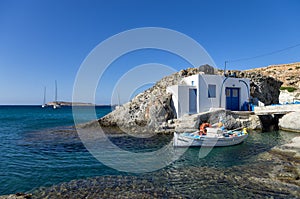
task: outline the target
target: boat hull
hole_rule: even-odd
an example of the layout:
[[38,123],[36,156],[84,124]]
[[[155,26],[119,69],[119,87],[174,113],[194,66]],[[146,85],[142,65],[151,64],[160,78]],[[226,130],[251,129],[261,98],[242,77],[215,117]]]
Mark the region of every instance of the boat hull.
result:
[[187,147],[191,146],[196,147],[200,146],[207,147],[220,147],[236,145],[242,143],[248,136],[248,134],[244,134],[239,136],[231,137],[205,137],[207,136],[200,137],[196,139],[190,138],[175,132],[174,135],[173,145],[177,147]]

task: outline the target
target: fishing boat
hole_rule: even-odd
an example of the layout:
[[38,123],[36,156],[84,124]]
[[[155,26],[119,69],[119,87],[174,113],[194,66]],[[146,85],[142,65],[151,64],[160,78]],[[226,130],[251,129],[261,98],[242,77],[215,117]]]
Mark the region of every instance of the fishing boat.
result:
[[207,130],[207,134],[205,135],[199,135],[198,131],[194,132],[179,133],[175,132],[174,135],[173,142],[173,146],[178,147],[187,147],[191,146],[195,147],[199,146],[210,147],[215,147],[230,146],[239,144],[243,142],[248,136],[248,134],[246,128],[243,128],[238,130],[234,130],[228,131],[221,128],[206,128]]

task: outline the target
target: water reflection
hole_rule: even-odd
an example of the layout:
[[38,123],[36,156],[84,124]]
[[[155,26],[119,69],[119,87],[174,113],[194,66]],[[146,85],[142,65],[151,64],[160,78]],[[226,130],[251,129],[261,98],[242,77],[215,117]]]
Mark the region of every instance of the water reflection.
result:
[[[257,198],[258,194],[261,197],[273,197],[277,198],[288,197],[295,197],[294,193],[291,189],[291,186],[281,184],[270,179],[270,172],[272,172],[274,167],[282,163],[275,158],[269,155],[263,155],[275,146],[286,142],[297,135],[291,133],[279,131],[263,133],[251,132],[247,140],[242,144],[230,147],[224,147],[214,148],[209,155],[201,159],[198,158],[199,148],[191,148],[178,160],[165,168],[155,172],[137,175],[128,173],[119,173],[115,170],[115,175],[108,175],[104,172],[98,177],[94,177],[89,179],[77,180],[46,188],[40,188],[34,191],[34,198],[52,197],[85,198],[113,198],[117,197],[140,198],[150,198],[154,197],[165,198],[173,197],[194,198],[225,198],[230,196],[230,198],[241,198],[248,197]],[[154,149],[160,147],[161,143],[168,142],[172,136],[159,137],[158,139],[143,139],[144,142],[139,142],[141,139],[133,139],[127,136],[113,136],[110,138],[115,143],[122,147],[135,152]],[[299,193],[300,189],[294,187]]]

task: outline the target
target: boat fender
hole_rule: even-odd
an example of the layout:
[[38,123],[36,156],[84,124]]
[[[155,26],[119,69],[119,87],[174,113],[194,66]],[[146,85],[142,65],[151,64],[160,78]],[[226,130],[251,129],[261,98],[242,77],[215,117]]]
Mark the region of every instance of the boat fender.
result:
[[202,135],[206,135],[207,133],[206,127],[207,129],[207,127],[211,127],[212,126],[208,123],[202,123],[200,126],[199,131],[200,129],[199,134]]

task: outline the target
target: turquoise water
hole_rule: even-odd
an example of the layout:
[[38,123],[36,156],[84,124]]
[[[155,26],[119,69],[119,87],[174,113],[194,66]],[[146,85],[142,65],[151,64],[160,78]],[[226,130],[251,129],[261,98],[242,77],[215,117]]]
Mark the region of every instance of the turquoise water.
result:
[[[44,109],[39,106],[0,106],[0,159],[0,195],[11,193],[28,191],[36,187],[43,186],[47,186],[61,182],[89,176],[99,175],[112,172],[109,168],[106,168],[89,154],[81,143],[79,139],[76,139],[76,134],[72,127],[73,123],[72,110],[69,106],[54,110],[50,107]],[[111,107],[96,107],[97,117],[101,117],[111,111]],[[83,114],[89,110],[89,107],[83,107]]]
[[[85,148],[78,137],[73,126],[72,110],[68,107],[54,110],[50,108],[43,109],[38,106],[0,106],[0,185],[0,195],[19,192],[31,192],[40,187],[48,187],[73,180],[92,178],[99,176],[131,176],[143,178],[143,175],[135,175],[117,171],[106,166],[95,159]],[[281,131],[264,133],[250,132],[250,135],[246,141],[240,145],[230,147],[214,148],[209,155],[201,159],[198,158],[199,149],[195,148],[191,148],[178,160],[167,167],[151,174],[161,176],[171,171],[176,173],[185,168],[202,168],[206,167],[219,169],[230,168],[236,166],[250,165],[255,162],[258,155],[268,150],[277,145],[284,143],[296,135],[295,134]],[[111,140],[121,148],[136,152],[140,151],[151,150],[161,147],[172,139],[172,136],[166,135],[157,136],[149,139],[141,139],[125,136],[113,137],[112,135]],[[112,107],[96,107],[97,117],[101,117],[110,112]],[[82,107],[82,114],[88,114],[89,107]],[[162,183],[167,179],[159,179]],[[86,115],[87,120],[91,117]]]

